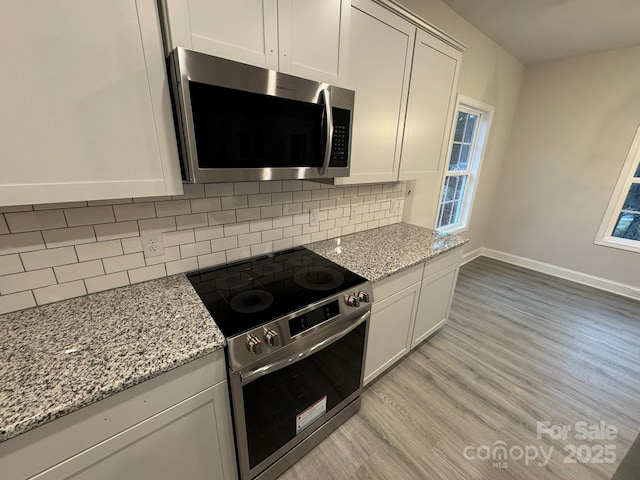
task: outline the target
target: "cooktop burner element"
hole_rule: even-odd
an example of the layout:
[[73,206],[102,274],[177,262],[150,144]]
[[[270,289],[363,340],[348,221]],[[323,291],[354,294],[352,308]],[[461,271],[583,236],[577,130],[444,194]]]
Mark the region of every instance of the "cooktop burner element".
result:
[[333,269],[324,267],[311,267],[307,268],[304,268],[295,273],[294,280],[298,285],[311,290],[324,291],[333,289],[339,286],[344,282],[344,278],[340,273]]
[[230,302],[230,305],[233,310],[240,313],[256,313],[266,309],[273,303],[273,296],[268,292],[261,290],[256,290],[254,289],[241,292],[233,297]]
[[188,274],[189,279],[224,335],[228,338],[246,332],[266,323],[301,309],[364,283],[366,279],[302,247],[199,271]]

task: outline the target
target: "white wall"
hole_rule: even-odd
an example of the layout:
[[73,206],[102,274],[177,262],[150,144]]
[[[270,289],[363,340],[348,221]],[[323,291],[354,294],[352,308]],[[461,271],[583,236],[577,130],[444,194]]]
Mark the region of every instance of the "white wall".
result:
[[640,286],[640,254],[592,244],[640,121],[640,46],[556,61],[527,68],[503,171],[496,195],[485,243],[486,247],[635,286]]
[[[498,181],[511,128],[524,71],[524,66],[503,49],[451,9],[439,0],[398,0],[401,4],[423,18],[428,22],[466,44],[468,48],[463,54],[457,92],[494,106],[495,111],[468,231],[463,234],[471,240],[464,250],[468,252],[484,245],[494,192]],[[406,200],[403,220],[412,223],[431,228],[435,225],[436,210],[441,186],[439,181],[420,180],[415,182],[409,182],[408,186],[413,192]]]

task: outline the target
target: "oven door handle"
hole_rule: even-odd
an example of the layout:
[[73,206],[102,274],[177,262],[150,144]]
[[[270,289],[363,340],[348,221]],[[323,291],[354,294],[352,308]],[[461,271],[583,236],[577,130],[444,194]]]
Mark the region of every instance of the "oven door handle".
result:
[[333,144],[334,124],[333,125],[332,109],[330,97],[330,91],[328,87],[322,91],[325,110],[326,126],[326,136],[324,158],[322,167],[320,173],[320,177],[325,177],[328,169],[332,151]]
[[371,314],[369,309],[353,323],[344,329],[319,342],[311,347],[302,352],[255,369],[248,372],[240,374],[242,384],[248,383],[268,374],[279,370],[297,362],[309,356],[340,339],[348,334],[369,318]]

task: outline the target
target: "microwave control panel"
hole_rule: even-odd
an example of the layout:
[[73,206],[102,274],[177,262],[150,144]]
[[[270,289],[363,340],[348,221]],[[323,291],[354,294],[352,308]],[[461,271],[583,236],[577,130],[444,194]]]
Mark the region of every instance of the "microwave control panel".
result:
[[334,127],[332,150],[329,165],[331,167],[348,167],[348,160],[350,120],[350,111],[334,107],[332,110]]

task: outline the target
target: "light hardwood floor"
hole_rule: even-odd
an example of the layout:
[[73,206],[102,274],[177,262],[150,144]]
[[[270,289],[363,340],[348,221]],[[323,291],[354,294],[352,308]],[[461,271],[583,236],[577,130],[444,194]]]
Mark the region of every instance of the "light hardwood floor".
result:
[[[577,479],[610,479],[640,431],[640,303],[567,281],[481,257],[461,268],[449,323],[365,390],[361,411],[283,475],[280,480],[309,479]],[[500,440],[509,449],[520,447],[554,449],[548,466],[539,466],[542,456],[525,466],[525,459],[508,458],[506,468],[495,468],[490,460],[465,459],[465,447],[495,446]],[[606,445],[615,445],[615,463],[564,463],[567,444],[588,445],[581,450],[584,459]],[[581,420],[592,426],[603,421],[619,430],[614,440],[576,440],[574,426]],[[537,421],[573,426],[566,440],[537,439]],[[469,448],[468,455],[479,451]]]

